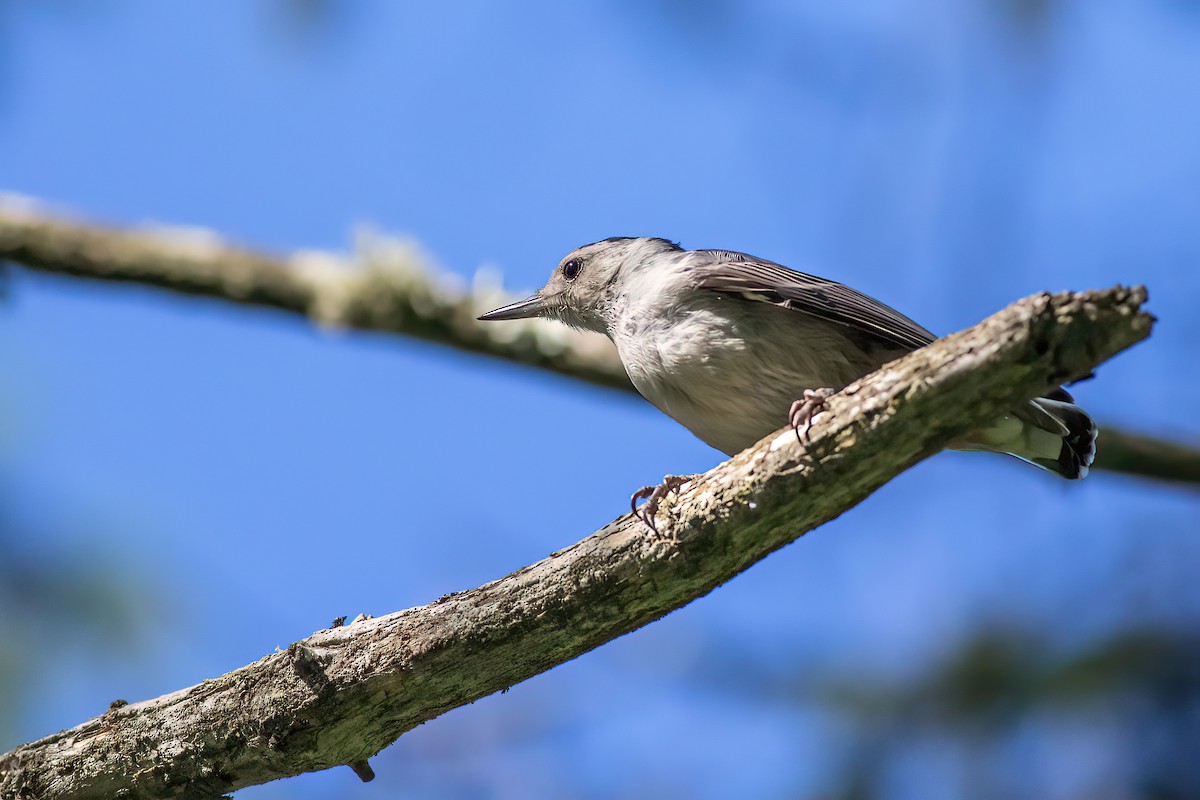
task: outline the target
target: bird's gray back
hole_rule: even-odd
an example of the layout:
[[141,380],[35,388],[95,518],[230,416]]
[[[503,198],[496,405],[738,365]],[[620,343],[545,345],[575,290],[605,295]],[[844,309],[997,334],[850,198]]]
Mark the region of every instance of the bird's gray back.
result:
[[931,332],[891,307],[843,284],[799,271],[743,253],[724,250],[700,250],[688,253],[687,257],[697,288],[723,293],[746,300],[771,304],[841,325],[867,349],[876,344],[886,350],[908,351],[922,347],[936,338]]

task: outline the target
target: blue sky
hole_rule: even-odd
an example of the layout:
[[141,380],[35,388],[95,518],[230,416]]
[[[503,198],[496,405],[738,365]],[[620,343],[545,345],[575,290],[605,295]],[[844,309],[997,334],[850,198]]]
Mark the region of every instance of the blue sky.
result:
[[[1200,249],[1200,14],[1169,0],[781,3],[316,3],[317,19],[299,22],[282,2],[17,2],[0,5],[0,186],[103,221],[198,224],[261,247],[347,249],[358,224],[413,238],[444,268],[468,277],[483,264],[500,268],[514,291],[537,286],[571,247],[611,235],[662,235],[692,247],[736,248],[844,281],[888,301],[935,331],[950,332],[1034,291],[1147,282],[1160,324],[1152,341],[1110,363],[1076,393],[1102,422],[1198,441],[1196,359]],[[0,464],[18,523],[15,547],[51,562],[97,564],[124,592],[136,624],[116,648],[101,634],[26,639],[37,670],[6,746],[84,721],[116,698],[145,699],[235,668],[348,614],[390,612],[492,579],[579,538],[623,512],[630,491],[667,473],[704,471],[721,457],[644,403],[539,373],[400,339],[319,333],[284,315],[11,271],[0,313]],[[847,734],[812,698],[785,709],[747,698],[720,666],[720,653],[782,671],[893,676],[915,675],[978,628],[1017,619],[1069,649],[1138,621],[1195,624],[1196,496],[1103,474],[1071,486],[1005,459],[945,453],[900,477],[863,505],[683,611],[559,669],[410,732],[378,759],[379,781],[366,788],[345,769],[240,792],[239,798],[422,796],[724,797],[805,795],[824,786]],[[1010,757],[1047,786],[1083,786],[1109,753],[1099,744],[1067,760],[1052,744]],[[938,759],[915,754],[895,770],[888,796],[914,797]]]

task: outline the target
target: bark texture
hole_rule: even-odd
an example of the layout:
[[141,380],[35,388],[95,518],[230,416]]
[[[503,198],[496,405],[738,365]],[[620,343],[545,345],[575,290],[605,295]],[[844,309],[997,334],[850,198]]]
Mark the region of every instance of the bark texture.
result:
[[1142,310],[1145,290],[1118,287],[1104,291],[1037,295],[1018,302],[969,330],[953,334],[874,373],[834,396],[814,422],[805,447],[790,429],[781,430],[686,486],[660,509],[656,534],[626,514],[581,541],[492,583],[412,609],[321,632],[228,674],[163,697],[114,709],[73,729],[22,746],[0,758],[0,798],[212,798],[236,789],[308,771],[350,764],[366,775],[364,761],[416,725],[565,662],[702,596],[775,550],[851,508],[897,474],[1003,410],[1061,383],[1087,375],[1102,361],[1150,334],[1153,319]]
[[[477,323],[476,316],[513,299],[483,279],[469,291],[450,285],[412,248],[382,236],[361,236],[357,252],[349,256],[313,251],[278,257],[227,244],[214,233],[192,229],[123,230],[73,221],[41,211],[31,202],[0,195],[0,261],[8,260],[36,270],[92,279],[133,283],[299,314],[322,326],[401,334],[545,369],[605,387],[634,392],[610,343],[603,336],[573,332],[564,326],[537,320],[507,322],[503,325]],[[1120,430],[1103,423],[1096,468],[1184,484],[1200,484],[1200,449]]]

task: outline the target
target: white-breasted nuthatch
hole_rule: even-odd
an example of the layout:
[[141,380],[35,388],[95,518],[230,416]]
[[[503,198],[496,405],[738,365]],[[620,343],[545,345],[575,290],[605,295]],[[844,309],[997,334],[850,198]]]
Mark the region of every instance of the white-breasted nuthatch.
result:
[[[932,342],[935,335],[893,309],[846,286],[738,252],[719,250],[686,250],[664,239],[620,237],[576,248],[561,261],[544,287],[528,298],[482,315],[481,321],[548,317],[578,328],[604,333],[613,341],[630,380],[642,396],[714,448],[732,456],[819,404],[824,390],[838,390],[892,360]],[[1058,389],[1017,407],[996,422],[953,443],[952,448],[1007,453],[1068,479],[1085,478],[1096,453],[1097,426],[1065,390]]]

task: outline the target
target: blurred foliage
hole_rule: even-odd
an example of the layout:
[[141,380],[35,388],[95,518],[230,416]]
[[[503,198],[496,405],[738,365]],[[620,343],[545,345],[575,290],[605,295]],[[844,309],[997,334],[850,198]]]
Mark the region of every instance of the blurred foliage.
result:
[[[842,755],[826,782],[825,800],[859,800],[914,795],[897,787],[901,776],[921,773],[949,797],[988,798],[1029,797],[1183,799],[1200,797],[1200,634],[1161,627],[1130,627],[1074,650],[1063,649],[1047,634],[1027,627],[983,628],[921,674],[900,681],[890,674],[814,675],[812,669],[793,668],[790,674],[726,662],[722,680],[738,675],[737,686],[763,703],[790,706],[805,714],[818,707],[828,714],[828,730],[840,733]],[[1065,783],[1073,786],[1051,794],[1046,783]]]
[[273,0],[268,6],[269,11],[264,22],[265,37],[277,45],[284,45],[288,51],[311,56],[316,51],[333,44],[348,44],[354,38],[347,35],[355,21],[362,16],[362,4],[353,0]]
[[1060,5],[1054,0],[994,0],[997,6],[1015,22],[1024,28],[1031,29],[1040,27],[1046,23],[1057,5]]
[[[1161,629],[1126,630],[1076,653],[1058,654],[1053,642],[1030,631],[982,631],[928,675],[892,688],[844,685],[829,692],[830,704],[863,731],[887,731],[888,741],[870,741],[847,760],[844,798],[880,796],[888,762],[902,756],[915,740],[970,742],[982,760],[1006,761],[1010,766],[970,771],[978,778],[1008,772],[1003,786],[990,786],[980,779],[977,796],[1006,796],[1013,787],[1031,797],[1040,793],[1033,774],[1022,775],[1007,753],[1007,745],[1031,725],[1047,730],[1065,753],[1071,748],[1070,731],[1084,728],[1108,740],[1115,764],[1124,763],[1114,776],[1124,782],[1103,787],[1109,797],[1200,798],[1200,767],[1194,759],[1200,742],[1200,635]],[[1083,787],[1078,796],[1093,796],[1100,786]],[[873,782],[860,780],[863,774],[876,776]]]
[[[130,650],[142,644],[147,620],[143,612],[153,592],[144,582],[136,584],[121,579],[130,570],[114,568],[115,555],[81,543],[81,538],[26,521],[20,513],[22,502],[12,488],[14,484],[0,466],[0,753],[18,742],[15,737],[21,716],[54,689],[54,677],[78,668],[91,669],[106,658],[128,659]],[[43,546],[47,542],[58,542],[58,548]],[[62,542],[76,542],[64,549]]]
[[287,26],[293,26],[317,29],[323,28],[331,24],[332,18],[338,11],[339,3],[328,0],[281,0],[279,9],[280,19],[280,24]]
[[1154,707],[1168,709],[1200,697],[1200,637],[1149,629],[1123,631],[1078,653],[1056,655],[1050,642],[1026,629],[982,630],[928,674],[907,685],[886,689],[852,683],[830,686],[829,701],[858,717],[890,717],[952,727],[975,736],[989,736],[1017,724],[1023,716],[1047,708],[1068,712],[1130,692],[1144,693]]

